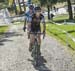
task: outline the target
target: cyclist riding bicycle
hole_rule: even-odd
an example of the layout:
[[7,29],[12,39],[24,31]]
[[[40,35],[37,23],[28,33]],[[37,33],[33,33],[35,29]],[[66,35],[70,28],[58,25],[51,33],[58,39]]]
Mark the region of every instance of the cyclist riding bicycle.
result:
[[[23,29],[25,32],[26,26],[26,25],[29,26],[30,24],[31,18],[32,20],[32,16],[34,12],[34,6],[32,5],[29,6],[29,11],[26,12],[25,15],[24,28]],[[29,30],[28,32],[28,39],[29,37]]]
[[[35,7],[35,12],[32,16],[30,23],[28,27],[28,31],[32,32],[33,33],[38,32],[36,33],[41,32],[41,24],[40,24],[42,21],[43,25],[43,32],[45,36],[45,31],[46,27],[45,23],[45,19],[41,12],[41,8],[39,7]],[[34,34],[30,34],[30,42],[29,51],[32,51],[33,48],[32,47],[34,43],[34,39],[35,35]],[[38,52],[39,50],[39,54],[41,54],[40,51],[41,39],[41,35],[39,33],[37,39],[38,40],[39,48]]]

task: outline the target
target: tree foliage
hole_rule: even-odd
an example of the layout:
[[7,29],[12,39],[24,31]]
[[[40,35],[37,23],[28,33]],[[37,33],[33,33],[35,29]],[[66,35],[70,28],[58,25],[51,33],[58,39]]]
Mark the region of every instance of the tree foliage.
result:
[[39,0],[41,5],[52,5],[57,3],[57,0]]
[[67,2],[69,15],[69,19],[73,19],[73,15],[72,10],[71,0],[58,0],[58,2]]
[[32,0],[32,2],[31,0],[32,4],[38,4],[36,5],[40,4],[40,1],[39,0]]
[[49,7],[50,7],[58,2],[67,2],[68,6],[69,18],[69,19],[73,19],[72,8],[71,4],[71,0],[39,0],[41,5],[44,6],[42,5],[47,5],[48,11],[49,13]]
[[5,0],[0,0],[0,2],[5,2]]

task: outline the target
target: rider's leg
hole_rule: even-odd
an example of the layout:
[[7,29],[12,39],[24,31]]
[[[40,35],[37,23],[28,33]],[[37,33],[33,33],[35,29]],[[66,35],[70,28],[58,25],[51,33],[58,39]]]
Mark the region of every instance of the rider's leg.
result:
[[41,42],[41,35],[39,33],[38,38],[38,50],[40,56],[41,54],[40,48]]
[[29,51],[32,51],[32,47],[34,42],[34,35],[32,34],[30,34],[30,40]]
[[36,35],[38,36],[38,45],[41,45],[41,35],[40,34]]
[[31,23],[28,23],[27,28],[28,40],[30,37],[30,33]]

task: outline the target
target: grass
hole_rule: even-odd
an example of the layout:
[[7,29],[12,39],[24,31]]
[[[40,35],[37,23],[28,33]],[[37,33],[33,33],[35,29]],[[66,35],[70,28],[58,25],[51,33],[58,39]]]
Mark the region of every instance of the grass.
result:
[[47,26],[47,32],[49,35],[54,37],[58,40],[63,44],[66,45],[67,41],[69,43],[69,47],[71,47],[74,51],[75,49],[75,42],[73,42],[71,38],[70,38],[64,33],[56,29],[58,28],[62,30],[65,30],[66,31],[75,38],[75,25],[57,25],[48,23]]
[[67,14],[60,14],[62,15],[58,15],[53,18],[53,21],[59,23],[61,23],[65,21],[66,20],[68,22],[75,22],[75,18],[74,16],[74,20],[69,20],[69,15]]
[[68,14],[61,14],[63,15],[59,15],[53,18],[53,21],[58,22],[63,22],[64,20],[68,20],[69,16]]
[[1,35],[7,31],[8,27],[9,26],[0,26],[0,35]]
[[16,25],[24,25],[24,21],[14,21],[13,24]]

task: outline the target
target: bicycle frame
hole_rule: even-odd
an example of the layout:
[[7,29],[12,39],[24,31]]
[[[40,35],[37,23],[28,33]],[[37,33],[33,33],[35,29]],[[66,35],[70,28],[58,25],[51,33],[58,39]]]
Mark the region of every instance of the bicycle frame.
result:
[[39,48],[38,44],[37,35],[39,34],[43,34],[41,33],[30,33],[35,35],[34,39],[34,43],[32,51],[32,56],[34,60],[34,63],[37,67],[39,63],[38,62],[39,57],[38,48]]

